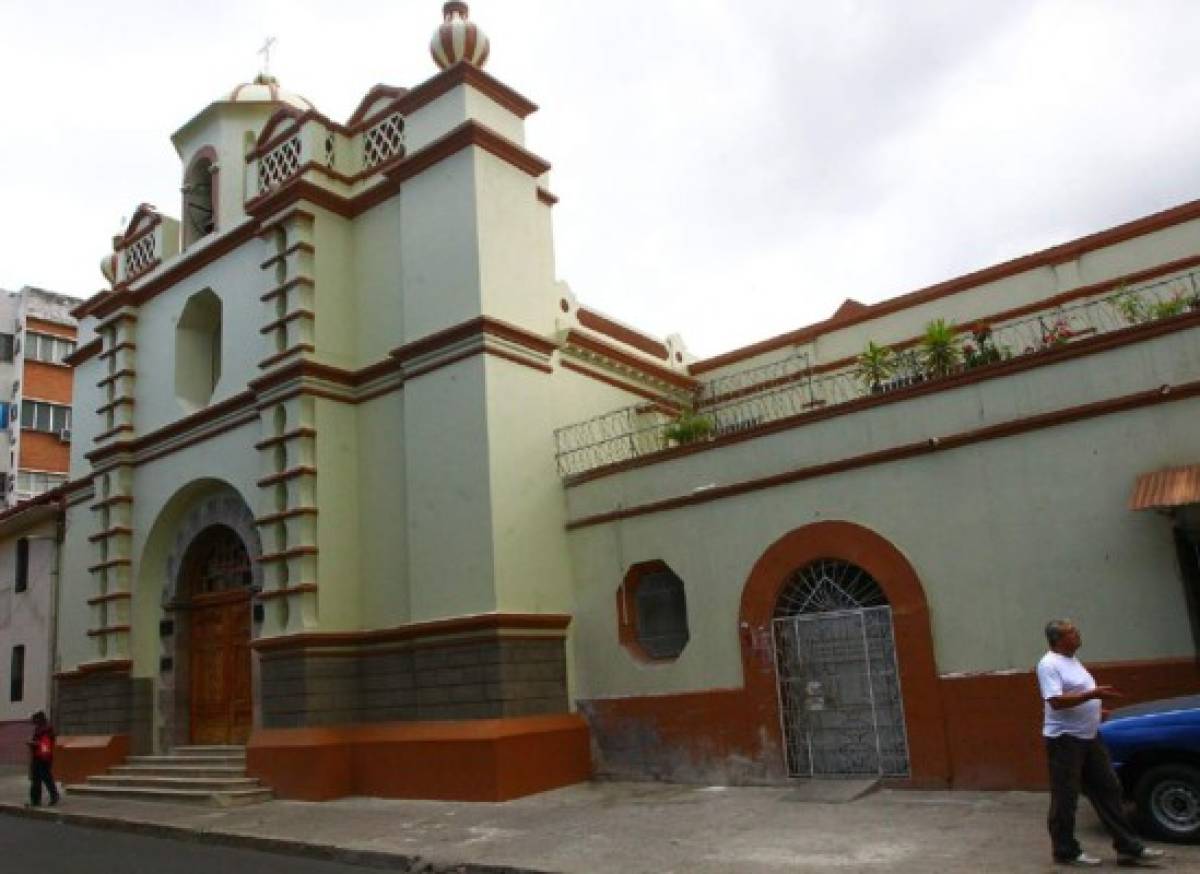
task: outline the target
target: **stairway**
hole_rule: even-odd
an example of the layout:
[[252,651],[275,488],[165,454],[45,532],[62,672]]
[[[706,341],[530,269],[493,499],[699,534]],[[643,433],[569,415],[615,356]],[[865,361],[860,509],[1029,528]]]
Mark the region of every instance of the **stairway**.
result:
[[130,756],[125,764],[110,768],[107,774],[90,777],[86,783],[66,786],[67,791],[74,795],[93,797],[209,804],[224,807],[245,805],[270,800],[274,795],[256,779],[246,776],[245,748],[240,746],[184,746],[173,749],[168,755]]

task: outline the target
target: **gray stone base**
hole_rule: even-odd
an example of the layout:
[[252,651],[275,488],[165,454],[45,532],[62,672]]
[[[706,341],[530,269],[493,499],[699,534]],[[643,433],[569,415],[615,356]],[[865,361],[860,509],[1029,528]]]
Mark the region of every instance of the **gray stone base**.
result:
[[263,727],[277,728],[369,722],[478,719],[568,712],[564,640],[560,637],[513,639],[492,632],[446,642],[300,648],[262,654],[260,667]]
[[124,670],[85,671],[59,676],[56,682],[56,700],[52,718],[60,735],[129,735],[131,753],[147,753],[152,751],[153,701],[153,684],[151,678],[133,678]]

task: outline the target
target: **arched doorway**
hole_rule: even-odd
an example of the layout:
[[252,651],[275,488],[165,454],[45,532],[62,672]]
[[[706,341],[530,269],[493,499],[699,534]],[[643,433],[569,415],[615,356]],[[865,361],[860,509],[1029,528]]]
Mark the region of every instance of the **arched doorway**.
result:
[[189,738],[192,744],[244,744],[250,734],[253,712],[251,662],[250,658],[252,565],[246,548],[240,536],[231,528],[221,524],[214,524],[200,531],[186,549],[180,568],[180,589],[187,601],[182,606],[188,611],[189,715],[190,719]]
[[909,776],[908,751],[891,609],[881,585],[862,567],[842,559],[822,558],[803,565],[792,574],[778,595],[772,623],[787,774],[794,777]]

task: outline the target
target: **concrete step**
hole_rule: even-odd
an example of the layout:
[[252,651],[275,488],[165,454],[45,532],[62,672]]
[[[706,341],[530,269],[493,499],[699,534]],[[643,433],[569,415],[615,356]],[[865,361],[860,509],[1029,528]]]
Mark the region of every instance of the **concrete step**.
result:
[[94,785],[90,784],[67,785],[66,789],[70,794],[88,797],[198,804],[225,807],[243,806],[272,800],[273,794],[269,789],[260,788],[230,791],[209,791],[192,789],[136,787]]
[[170,754],[192,757],[196,756],[245,757],[245,747],[236,745],[186,745],[173,748]]
[[172,765],[198,767],[245,767],[245,756],[194,756],[172,755],[144,755],[127,757],[127,765],[168,766]]
[[87,784],[94,786],[125,787],[139,787],[169,789],[190,789],[213,792],[223,792],[262,788],[258,780],[242,776],[238,777],[213,778],[193,777],[129,775],[123,774],[94,775],[88,779]]
[[109,770],[110,775],[147,777],[158,776],[164,777],[223,778],[237,778],[245,776],[245,764],[233,766],[178,764],[148,765],[142,764],[113,766]]

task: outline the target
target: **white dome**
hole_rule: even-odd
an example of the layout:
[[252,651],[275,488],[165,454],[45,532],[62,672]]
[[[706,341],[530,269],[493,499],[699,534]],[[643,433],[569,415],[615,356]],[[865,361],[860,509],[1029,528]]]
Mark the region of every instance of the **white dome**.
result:
[[269,74],[259,73],[252,82],[240,84],[221,98],[221,102],[244,103],[284,103],[304,111],[315,109],[314,105],[304,97],[282,89],[277,79]]

